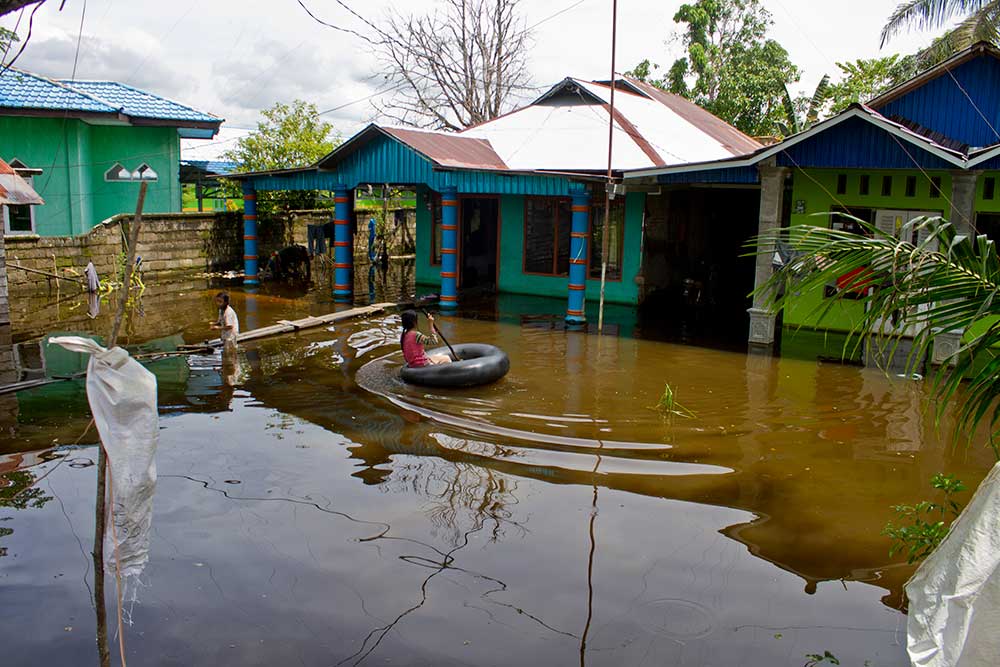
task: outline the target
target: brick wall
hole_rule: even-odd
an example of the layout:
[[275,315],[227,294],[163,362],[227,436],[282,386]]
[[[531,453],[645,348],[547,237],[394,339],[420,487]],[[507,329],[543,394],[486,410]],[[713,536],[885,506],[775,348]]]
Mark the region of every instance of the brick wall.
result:
[[[242,253],[242,223],[240,214],[223,212],[199,214],[159,214],[144,216],[136,253],[143,258],[144,275],[155,279],[171,273],[220,271],[240,268]],[[6,243],[9,293],[14,296],[72,290],[73,286],[46,276],[20,270],[18,266],[81,279],[87,262],[92,262],[102,278],[113,276],[125,245],[123,238],[132,216],[120,215],[96,226],[87,234],[69,237],[7,236]]]
[[[243,242],[243,221],[241,212],[206,212],[202,213],[155,214],[144,215],[136,253],[143,258],[143,274],[147,282],[166,279],[173,274],[242,270]],[[6,237],[7,282],[10,294],[15,297],[71,291],[76,289],[68,283],[17,268],[24,267],[82,280],[87,262],[93,262],[101,278],[113,276],[125,246],[124,237],[131,219],[131,215],[118,215],[100,224],[84,235],[68,237],[11,236]],[[329,222],[333,214],[330,210],[294,211],[280,219],[262,220],[259,229],[259,256],[263,264],[270,252],[294,243],[307,244],[307,225]],[[355,254],[359,263],[367,260],[367,221],[369,213],[357,212],[359,234],[355,234]],[[7,290],[3,286],[4,274],[0,269],[0,323],[8,320]],[[390,254],[401,254],[403,234],[401,229],[390,240]],[[407,215],[409,239],[415,238],[415,215],[411,209]],[[0,267],[4,266],[3,241],[0,236]]]
[[0,327],[10,323],[9,314],[8,283],[6,268],[4,231],[2,223],[0,226]]

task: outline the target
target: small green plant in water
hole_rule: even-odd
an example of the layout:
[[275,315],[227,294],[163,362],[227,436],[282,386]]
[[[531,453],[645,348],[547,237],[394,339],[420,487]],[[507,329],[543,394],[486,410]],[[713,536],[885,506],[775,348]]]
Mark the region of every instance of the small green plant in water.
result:
[[681,417],[690,418],[695,417],[694,413],[679,403],[676,399],[674,389],[666,382],[664,391],[655,409],[666,415],[676,415]]
[[894,541],[888,555],[907,549],[907,563],[912,564],[925,559],[940,543],[947,533],[952,520],[958,516],[962,506],[953,499],[953,495],[965,490],[965,484],[954,476],[937,473],[931,479],[932,487],[944,493],[942,502],[922,501],[914,505],[897,505],[892,507],[902,523],[898,526],[889,521],[881,533]]
[[809,661],[805,663],[804,667],[814,667],[818,665],[839,665],[841,664],[834,654],[829,651],[824,651],[823,655],[817,654],[808,654],[804,657]]

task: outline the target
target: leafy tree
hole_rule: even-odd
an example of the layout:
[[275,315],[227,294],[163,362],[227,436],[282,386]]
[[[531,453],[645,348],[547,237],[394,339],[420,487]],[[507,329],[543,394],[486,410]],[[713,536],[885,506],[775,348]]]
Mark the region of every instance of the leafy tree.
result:
[[[225,159],[236,162],[236,172],[241,173],[307,166],[316,162],[341,143],[340,138],[332,135],[332,126],[318,117],[316,105],[300,100],[296,100],[290,104],[278,103],[261,113],[263,118],[258,124],[255,132],[238,140],[236,146],[224,154]],[[258,195],[258,207],[263,214],[284,210],[315,208],[317,200],[316,192],[263,192]]]
[[893,11],[882,30],[881,37],[883,46],[893,37],[908,28],[915,27],[920,30],[933,29],[949,25],[957,17],[962,17],[961,21],[938,38],[926,49],[918,55],[923,66],[930,66],[979,41],[985,41],[995,44],[1000,43],[1000,0],[905,0]]
[[799,79],[798,69],[791,63],[787,51],[777,42],[766,36],[773,19],[759,0],[696,0],[692,3],[682,5],[674,16],[674,21],[685,26],[682,39],[687,55],[676,60],[662,80],[650,78],[656,66],[644,60],[633,72],[643,75],[653,84],[690,99],[748,134],[757,136],[774,134],[778,129],[778,123],[785,119],[784,101],[786,85]]
[[841,72],[841,80],[829,87],[828,98],[832,103],[829,109],[830,114],[839,113],[853,103],[864,103],[897,85],[911,78],[918,73],[920,66],[917,56],[903,56],[896,54],[891,56],[869,59],[860,59],[850,62],[838,62],[837,66]]

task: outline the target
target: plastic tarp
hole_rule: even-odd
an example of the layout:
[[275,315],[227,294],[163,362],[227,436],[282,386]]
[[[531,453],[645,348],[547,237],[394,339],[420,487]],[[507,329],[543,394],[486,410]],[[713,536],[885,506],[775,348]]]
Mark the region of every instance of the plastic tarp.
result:
[[984,667],[1000,664],[1000,462],[984,480],[941,544],[920,566],[905,587],[910,603],[907,631],[909,656],[914,667]]
[[148,561],[152,506],[156,483],[155,455],[158,438],[157,385],[155,376],[118,346],[108,350],[87,338],[67,336],[49,338],[50,342],[72,351],[89,354],[86,384],[88,401],[109,462],[110,508],[104,548],[107,572],[116,572],[116,555],[122,577],[138,576]]

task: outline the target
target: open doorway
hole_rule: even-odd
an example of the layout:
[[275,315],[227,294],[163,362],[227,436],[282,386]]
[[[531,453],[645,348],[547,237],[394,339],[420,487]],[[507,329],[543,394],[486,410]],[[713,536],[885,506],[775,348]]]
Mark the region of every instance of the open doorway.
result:
[[755,259],[745,245],[758,231],[760,189],[731,187],[719,188],[684,187],[668,190],[647,199],[643,270],[644,274],[643,297],[640,309],[646,334],[703,345],[738,348],[745,346],[749,320],[747,309],[753,304],[750,295],[754,287]]
[[460,283],[462,288],[482,287],[494,289],[497,283],[498,225],[499,204],[497,198],[479,197],[461,198],[460,222],[461,226]]

